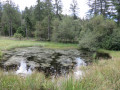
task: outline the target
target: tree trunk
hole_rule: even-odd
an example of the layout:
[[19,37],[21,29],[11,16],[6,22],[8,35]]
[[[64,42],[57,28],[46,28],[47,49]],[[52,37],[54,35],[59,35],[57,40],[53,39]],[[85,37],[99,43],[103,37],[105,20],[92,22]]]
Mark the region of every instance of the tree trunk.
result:
[[95,15],[97,15],[97,11],[96,4],[96,0],[95,1]]
[[9,23],[8,27],[9,31],[8,29],[9,33],[9,38],[11,35],[10,23]]
[[26,29],[26,37],[28,38],[27,26]]
[[55,0],[56,8],[56,16],[60,19],[58,20],[62,20],[62,19],[59,13],[59,5],[58,0]]
[[58,8],[59,10],[58,4],[58,0],[55,0],[55,4],[56,12],[56,17],[58,14]]
[[[120,27],[120,7],[119,7],[118,14],[118,24]],[[120,0],[118,0],[119,5],[118,3],[118,5],[120,6]]]
[[48,16],[48,42],[50,39],[50,16]]
[[103,5],[102,7],[103,3],[102,5],[102,0],[100,0],[100,4],[101,8],[100,9],[102,15],[103,13]]
[[13,36],[12,24],[12,21],[10,25],[11,32],[11,36]]

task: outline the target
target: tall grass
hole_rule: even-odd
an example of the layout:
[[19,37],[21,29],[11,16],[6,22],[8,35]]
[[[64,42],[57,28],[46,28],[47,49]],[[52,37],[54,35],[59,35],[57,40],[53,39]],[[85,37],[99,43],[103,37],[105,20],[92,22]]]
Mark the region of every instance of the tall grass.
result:
[[43,73],[39,73],[37,72],[31,75],[32,76],[23,77],[8,73],[10,74],[6,75],[2,72],[0,74],[0,90],[56,90],[55,83],[54,83],[51,81],[46,79]]
[[45,78],[44,74],[37,72],[34,73],[30,76],[25,77],[17,76],[12,74],[6,75],[5,76],[1,70],[0,75],[0,90],[119,90],[120,88],[120,61],[118,60],[108,60],[110,61],[100,60],[98,64],[94,63],[93,65],[86,67],[83,68],[85,72],[85,74],[82,79],[76,80],[75,80],[73,76],[67,79],[64,77],[61,78],[61,77],[58,78],[53,81],[53,80]]
[[[18,75],[10,74],[10,73],[5,75],[3,71],[1,69],[0,72],[0,90],[120,90],[120,51],[98,50],[101,52],[106,52],[110,54],[112,58],[113,59],[105,60],[99,60],[98,63],[93,63],[93,64],[86,67],[83,67],[84,73],[85,73],[82,79],[76,80],[72,74],[71,77],[67,79],[65,78],[67,77],[60,77],[54,80],[45,78],[44,74],[42,73],[36,72],[31,75],[32,76],[22,77]],[[66,44],[47,42],[40,42],[27,40],[21,41],[12,40],[0,39],[0,50],[4,50],[13,48],[17,47],[32,46],[42,46],[48,48],[58,48],[62,49],[71,48],[75,48],[78,46],[75,44]]]
[[82,79],[76,80],[74,78],[70,78],[66,81],[63,81],[63,83],[59,89],[60,90],[120,90],[120,60],[108,60],[110,61],[100,60],[98,64],[94,63],[94,64],[85,68],[84,67],[85,75]]
[[98,61],[97,63],[93,62],[92,65],[90,65],[86,67],[83,68],[83,69],[85,73],[83,77],[81,78],[83,79],[76,80],[72,77],[67,80],[68,81],[64,80],[59,88],[59,90],[120,90],[120,51],[116,51],[102,50],[98,51],[100,52],[109,53],[111,55],[112,59],[106,59],[108,60],[103,59]]

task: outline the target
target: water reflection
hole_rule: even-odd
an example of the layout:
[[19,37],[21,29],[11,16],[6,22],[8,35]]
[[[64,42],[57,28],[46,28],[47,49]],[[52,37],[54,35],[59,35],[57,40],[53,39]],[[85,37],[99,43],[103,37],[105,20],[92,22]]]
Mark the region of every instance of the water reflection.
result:
[[[57,67],[53,67],[51,64],[50,71],[48,68],[49,72],[47,72],[51,75],[55,76],[59,76],[59,74],[64,75],[64,76],[67,75],[67,71],[70,70],[61,66],[61,68],[59,68],[59,66],[58,64],[57,66],[57,62],[55,66]],[[74,67],[74,74],[75,78],[79,78],[83,75],[83,71],[81,70],[80,69],[81,66],[86,66],[86,63],[84,62],[85,61],[80,58],[76,58],[76,65]],[[17,69],[16,74],[29,75],[31,75],[33,71],[32,72],[33,68],[30,66],[29,68],[26,63],[26,62],[22,60],[19,67],[18,66],[18,71]],[[60,69],[61,70],[55,69],[58,68]],[[59,71],[56,71],[57,70]],[[60,73],[57,73],[58,72]]]
[[31,67],[27,68],[27,65],[25,61],[21,61],[20,65],[17,71],[16,70],[16,74],[24,74],[29,75],[27,74],[32,74],[32,72]]
[[76,63],[77,63],[75,68],[74,75],[76,79],[78,79],[82,77],[83,73],[83,71],[79,69],[83,66],[86,66],[86,63],[80,58],[76,58]]

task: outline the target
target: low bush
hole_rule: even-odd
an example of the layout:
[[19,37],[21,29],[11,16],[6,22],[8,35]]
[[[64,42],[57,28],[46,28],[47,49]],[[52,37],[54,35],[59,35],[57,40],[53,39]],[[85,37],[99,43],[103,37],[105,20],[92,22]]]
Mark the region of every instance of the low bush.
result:
[[108,44],[106,46],[102,45],[106,42],[103,41],[106,41],[105,38],[107,39],[107,35],[109,37],[111,37],[111,35],[114,35],[114,31],[116,27],[116,25],[114,21],[112,20],[108,20],[103,18],[105,17],[101,16],[97,16],[87,21],[83,26],[82,30],[80,34],[80,38],[79,43],[80,49],[84,48],[88,48],[89,50],[94,51],[97,49],[104,47],[109,47],[108,42],[110,41],[108,40],[109,41],[105,43]]
[[78,42],[78,38],[80,33],[81,27],[81,25],[79,24],[81,24],[79,20],[73,20],[73,18],[69,17],[63,17],[65,18],[61,21],[60,21],[57,19],[56,18],[53,22],[53,28],[52,37],[52,41],[62,42],[66,42],[64,43],[69,42]]
[[119,28],[115,30],[114,31],[111,36],[106,36],[103,40],[102,46],[101,47],[108,50],[120,50],[120,28]]
[[23,37],[22,34],[18,33],[16,33],[15,32],[14,37],[20,39],[20,41]]

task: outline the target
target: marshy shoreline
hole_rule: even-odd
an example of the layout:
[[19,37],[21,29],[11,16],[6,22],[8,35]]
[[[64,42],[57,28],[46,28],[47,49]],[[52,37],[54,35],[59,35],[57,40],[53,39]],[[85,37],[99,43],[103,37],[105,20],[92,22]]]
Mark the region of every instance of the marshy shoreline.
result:
[[[117,89],[119,88],[118,81],[120,77],[119,76],[119,67],[120,69],[119,60],[119,52],[115,51],[101,50],[98,52],[102,52],[107,53],[113,58],[108,58],[106,59],[102,58],[98,58],[97,62],[92,61],[92,63],[85,67],[80,67],[80,68],[84,73],[83,77],[76,80],[74,77],[75,76],[71,72],[68,76],[70,77],[68,79],[67,76],[62,76],[52,79],[50,77],[46,77],[44,73],[45,72],[40,72],[34,71],[34,73],[26,77],[22,77],[19,75],[13,74],[13,72],[11,71],[7,72],[7,75],[2,68],[0,71],[0,89],[3,90],[7,89],[8,90],[12,89],[13,90],[19,89],[24,90],[50,90],[48,89],[53,90],[85,90],[87,89],[92,90],[96,88],[97,89],[107,89],[105,90],[112,89]],[[72,50],[77,48],[77,45],[75,44],[66,44],[47,42],[40,42],[27,40],[15,41],[17,40],[3,39],[4,38],[0,39],[0,50],[2,51],[6,51],[10,52],[15,50],[15,48],[21,48],[19,47],[25,48],[33,46],[36,47],[41,46],[46,48],[47,49],[55,49],[59,50],[60,49],[64,51],[65,49],[65,51],[69,49]],[[87,52],[84,52],[84,54],[80,54],[83,56],[87,54]],[[90,54],[86,55],[89,56],[89,55]],[[112,82],[113,80],[114,82],[114,83]],[[87,62],[89,61],[84,61]],[[115,87],[114,85],[115,83]],[[53,48],[50,48],[51,47]],[[2,54],[1,55],[2,57]],[[2,63],[2,60],[1,61]]]

